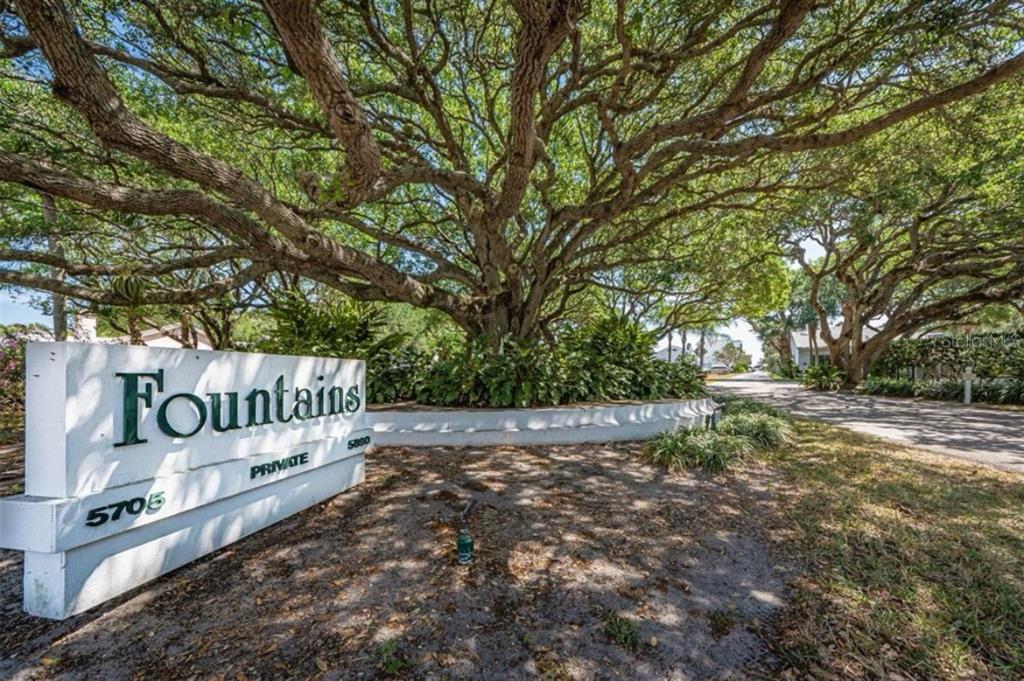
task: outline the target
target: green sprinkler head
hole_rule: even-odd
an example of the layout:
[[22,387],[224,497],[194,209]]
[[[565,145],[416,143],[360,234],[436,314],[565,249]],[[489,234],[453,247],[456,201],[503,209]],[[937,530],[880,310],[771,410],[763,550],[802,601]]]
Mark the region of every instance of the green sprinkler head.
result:
[[457,560],[460,565],[467,565],[472,561],[473,548],[474,544],[468,528],[468,517],[477,503],[474,498],[466,506],[460,517],[460,528],[458,533],[456,545],[457,551]]

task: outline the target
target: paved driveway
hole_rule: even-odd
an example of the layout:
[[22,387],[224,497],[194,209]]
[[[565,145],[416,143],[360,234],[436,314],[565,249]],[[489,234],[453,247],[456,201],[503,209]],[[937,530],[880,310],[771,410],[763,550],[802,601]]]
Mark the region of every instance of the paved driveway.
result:
[[950,455],[979,462],[1008,471],[1024,473],[1024,412],[970,406],[954,403],[887,398],[841,393],[823,393],[805,390],[795,382],[771,380],[765,373],[755,373],[710,383],[710,390],[754,397],[787,410],[797,416],[812,418],[860,432]]

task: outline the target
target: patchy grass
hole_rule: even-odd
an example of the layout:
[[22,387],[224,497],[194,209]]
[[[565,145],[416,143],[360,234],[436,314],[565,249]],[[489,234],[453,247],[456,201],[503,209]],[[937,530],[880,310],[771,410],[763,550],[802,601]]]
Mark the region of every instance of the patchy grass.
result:
[[1024,478],[967,464],[815,423],[797,422],[798,445],[770,456],[772,463],[782,469],[790,484],[779,490],[778,538],[798,554],[806,572],[794,582],[789,606],[777,626],[774,650],[795,675],[885,678],[1020,678],[1024,670]]
[[388,640],[381,644],[378,650],[378,668],[383,675],[390,677],[394,677],[399,675],[408,665],[407,661],[399,654],[397,641],[393,640]]
[[603,620],[604,624],[604,631],[608,638],[615,643],[632,652],[635,652],[639,646],[639,636],[636,624],[631,620],[621,616],[613,611],[607,611],[604,616]]
[[716,640],[728,635],[738,621],[738,619],[734,613],[726,610],[717,610],[706,613],[712,635]]

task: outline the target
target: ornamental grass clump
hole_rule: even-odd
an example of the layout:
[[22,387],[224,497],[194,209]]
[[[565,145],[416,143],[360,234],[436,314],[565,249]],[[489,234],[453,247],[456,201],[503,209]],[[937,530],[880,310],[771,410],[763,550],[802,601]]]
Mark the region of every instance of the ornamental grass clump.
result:
[[714,400],[721,405],[723,415],[729,417],[741,414],[763,414],[775,417],[781,419],[785,419],[785,411],[772,406],[747,397],[743,397],[724,395],[715,395]]
[[719,429],[720,433],[748,439],[756,449],[766,451],[779,449],[793,442],[793,429],[787,421],[779,417],[760,413],[742,413],[725,417]]
[[689,431],[683,429],[661,435],[648,446],[647,453],[649,460],[653,463],[668,470],[681,471],[685,469],[698,468],[710,473],[722,472],[727,469],[733,460],[750,454],[754,449],[750,440],[716,431]]
[[712,474],[726,470],[732,462],[756,451],[768,451],[780,449],[795,442],[794,430],[783,411],[750,398],[726,396],[716,396],[716,400],[722,407],[723,416],[716,430],[691,430],[681,429],[660,435],[649,443],[645,451],[649,462],[671,471],[699,468]]

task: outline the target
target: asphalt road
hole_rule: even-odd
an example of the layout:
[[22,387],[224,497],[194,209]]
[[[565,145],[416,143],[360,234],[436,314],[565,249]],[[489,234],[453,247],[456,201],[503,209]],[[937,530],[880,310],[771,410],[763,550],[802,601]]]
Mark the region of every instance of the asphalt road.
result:
[[954,403],[876,397],[845,393],[824,393],[805,390],[796,382],[771,380],[765,373],[753,373],[714,382],[709,386],[713,393],[718,391],[754,397],[802,417],[815,419],[863,433],[953,456],[978,462],[1011,472],[1024,473],[1024,412],[963,405]]

